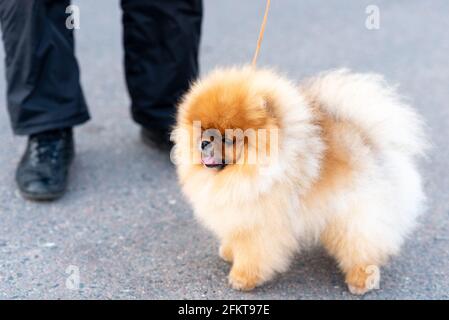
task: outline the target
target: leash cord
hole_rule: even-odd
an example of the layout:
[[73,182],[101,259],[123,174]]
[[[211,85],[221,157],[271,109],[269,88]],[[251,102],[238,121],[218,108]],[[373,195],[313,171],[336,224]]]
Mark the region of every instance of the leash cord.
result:
[[255,68],[257,63],[257,60],[259,55],[260,49],[265,31],[266,24],[270,7],[270,4],[271,0],[267,0],[265,11],[262,24],[261,27],[257,43],[257,45],[252,62],[252,67]]

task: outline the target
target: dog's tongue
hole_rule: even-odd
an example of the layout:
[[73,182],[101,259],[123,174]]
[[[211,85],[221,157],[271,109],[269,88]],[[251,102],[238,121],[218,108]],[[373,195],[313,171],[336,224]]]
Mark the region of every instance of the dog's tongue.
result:
[[215,160],[213,156],[203,156],[202,159],[202,163],[206,165],[214,165],[216,164]]

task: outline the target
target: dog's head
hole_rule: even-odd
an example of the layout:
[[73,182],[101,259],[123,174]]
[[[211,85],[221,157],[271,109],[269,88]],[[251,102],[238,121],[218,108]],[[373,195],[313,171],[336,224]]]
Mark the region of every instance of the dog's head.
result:
[[176,138],[176,147],[183,150],[188,149],[185,153],[190,153],[192,161],[208,170],[214,169],[220,171],[224,170],[230,166],[258,164],[272,149],[273,135],[278,128],[276,119],[273,113],[272,102],[266,88],[257,85],[257,71],[249,68],[231,69],[215,71],[206,78],[195,83],[184,98],[179,110],[177,122],[177,134],[184,136]]

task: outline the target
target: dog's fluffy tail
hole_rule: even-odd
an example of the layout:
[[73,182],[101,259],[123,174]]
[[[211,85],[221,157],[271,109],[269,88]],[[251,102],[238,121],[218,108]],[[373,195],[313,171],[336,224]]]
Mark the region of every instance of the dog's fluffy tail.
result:
[[423,155],[428,144],[425,138],[423,122],[420,117],[396,92],[396,87],[387,84],[381,75],[374,74],[357,74],[345,69],[341,69],[323,73],[304,82],[301,87],[308,96],[317,102],[325,112],[335,118],[351,122],[355,124],[367,134],[371,142],[375,144],[380,150],[399,150],[410,155]]

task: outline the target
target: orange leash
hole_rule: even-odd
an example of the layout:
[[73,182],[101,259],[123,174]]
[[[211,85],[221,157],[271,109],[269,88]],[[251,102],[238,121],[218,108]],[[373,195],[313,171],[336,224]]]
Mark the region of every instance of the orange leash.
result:
[[267,0],[264,17],[263,16],[263,21],[261,27],[258,39],[257,44],[256,50],[252,61],[252,67],[255,68],[257,63],[257,61],[259,54],[261,45],[265,31],[265,28],[267,20],[270,7],[271,0]]

